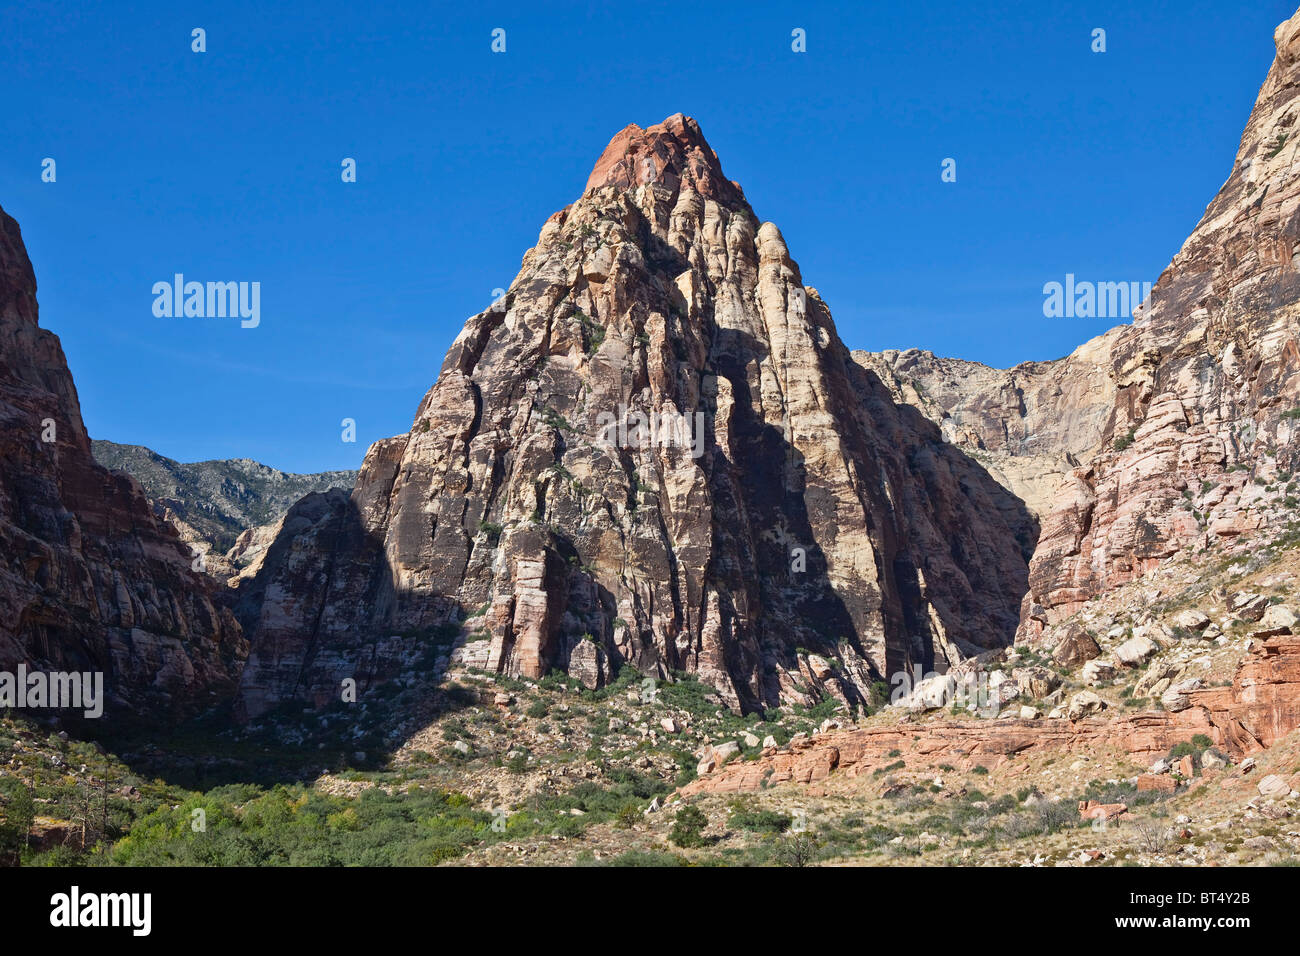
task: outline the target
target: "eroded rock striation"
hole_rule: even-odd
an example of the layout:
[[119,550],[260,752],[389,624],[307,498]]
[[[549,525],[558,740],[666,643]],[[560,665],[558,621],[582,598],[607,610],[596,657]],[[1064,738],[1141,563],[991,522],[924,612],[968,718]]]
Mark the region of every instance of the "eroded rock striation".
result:
[[503,299],[465,323],[409,432],[372,446],[350,499],[313,500],[292,511],[244,594],[241,614],[255,644],[243,684],[249,714],[280,697],[325,698],[347,677],[370,679],[400,667],[382,651],[390,637],[464,626],[460,660],[498,672],[535,677],[559,667],[595,687],[626,663],[651,676],[686,671],[716,687],[730,707],[747,710],[821,695],[862,700],[872,682],[906,667],[935,668],[1011,639],[1038,527],[1025,508],[915,410],[896,403],[877,375],[852,361],[817,290],[805,285],[776,225],[759,221],[692,119],[678,115],[647,129],[630,125],[615,137],[596,164],[581,198],[549,219]]
[[0,456],[5,466],[0,471],[0,670],[13,672],[19,664],[43,671],[101,671],[110,697],[106,715],[189,713],[232,695],[248,647],[232,612],[215,599],[216,583],[191,568],[191,555],[171,527],[156,517],[141,487],[131,478],[96,465],[81,416],[77,393],[57,337],[38,326],[35,277],[16,222],[0,209]]

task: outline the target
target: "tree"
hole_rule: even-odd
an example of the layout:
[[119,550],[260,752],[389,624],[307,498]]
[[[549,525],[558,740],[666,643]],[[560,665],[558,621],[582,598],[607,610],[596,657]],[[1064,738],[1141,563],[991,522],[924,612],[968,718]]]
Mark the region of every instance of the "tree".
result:
[[815,858],[817,847],[815,842],[809,837],[799,834],[783,842],[778,846],[774,855],[777,862],[783,866],[794,867],[804,867],[809,865]]
[[16,866],[20,864],[22,852],[27,846],[29,832],[35,817],[35,808],[31,794],[25,782],[12,777],[0,778],[0,865]]

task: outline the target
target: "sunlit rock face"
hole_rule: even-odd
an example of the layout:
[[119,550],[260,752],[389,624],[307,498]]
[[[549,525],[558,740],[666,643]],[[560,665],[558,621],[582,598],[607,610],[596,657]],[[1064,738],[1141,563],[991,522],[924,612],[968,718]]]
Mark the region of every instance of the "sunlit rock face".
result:
[[324,701],[347,676],[373,681],[410,667],[411,646],[390,641],[454,624],[463,630],[459,659],[494,671],[536,677],[557,667],[596,687],[626,664],[651,677],[686,671],[711,684],[730,708],[749,709],[829,695],[860,701],[872,682],[913,665],[931,669],[1012,639],[1037,528],[1025,508],[913,409],[896,404],[877,376],[853,362],[816,290],[805,285],[777,226],[759,221],[692,119],[678,115],[647,129],[629,125],[604,150],[579,200],[550,217],[503,298],[465,324],[408,432],[371,447],[350,500],[291,516],[245,596],[243,615],[255,646],[243,686],[249,714],[286,695]]

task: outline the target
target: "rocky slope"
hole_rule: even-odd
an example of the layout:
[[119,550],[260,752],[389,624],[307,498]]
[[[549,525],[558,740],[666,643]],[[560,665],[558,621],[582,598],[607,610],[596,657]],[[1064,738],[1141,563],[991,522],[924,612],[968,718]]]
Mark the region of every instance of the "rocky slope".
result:
[[[1010,640],[1037,526],[1023,506],[913,409],[896,404],[880,378],[853,362],[816,290],[805,286],[776,226],[758,220],[693,121],[679,114],[648,130],[629,125],[604,150],[579,200],[550,218],[503,299],[465,324],[408,433],[372,446],[351,497],[313,496],[292,511],[254,580],[241,589],[241,614],[255,645],[242,689],[250,714],[285,696],[328,700],[345,676],[371,680],[401,667],[394,640],[465,622],[462,659],[487,670],[536,677],[556,666],[598,687],[624,662],[651,676],[688,671],[718,689],[728,707],[749,710],[783,701],[860,700],[881,676],[914,665],[929,669]],[[638,416],[657,417],[654,436],[638,435]]]
[[157,518],[140,486],[128,476],[113,473],[94,463],[74,385],[57,337],[38,327],[35,277],[16,222],[0,210],[0,459],[5,463],[0,473],[0,670],[12,671],[21,663],[44,670],[103,671],[110,696],[108,717],[135,710],[158,714],[196,709],[232,693],[247,646],[230,611],[214,600],[214,583],[191,568],[190,553],[167,524]]
[[309,493],[326,491],[331,488],[352,488],[358,473],[355,469],[307,474],[286,473],[249,459],[213,460],[182,464],[142,446],[121,444],[103,440],[92,440],[92,452],[97,462],[110,470],[128,473],[141,484],[160,516],[176,525],[185,541],[222,554],[231,550],[242,531],[277,522],[294,503]]

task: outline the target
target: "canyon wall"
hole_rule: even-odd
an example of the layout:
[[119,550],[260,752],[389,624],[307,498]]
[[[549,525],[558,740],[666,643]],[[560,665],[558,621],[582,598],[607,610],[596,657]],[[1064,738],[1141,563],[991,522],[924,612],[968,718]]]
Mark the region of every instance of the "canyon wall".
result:
[[220,602],[216,583],[191,567],[192,556],[171,527],[156,517],[140,486],[128,476],[106,470],[94,462],[75,387],[57,336],[38,326],[35,276],[16,221],[0,210],[0,459],[5,463],[0,473],[0,670],[14,672],[19,664],[42,671],[103,671],[109,696],[106,717],[189,713],[231,698],[248,648],[231,610]]

